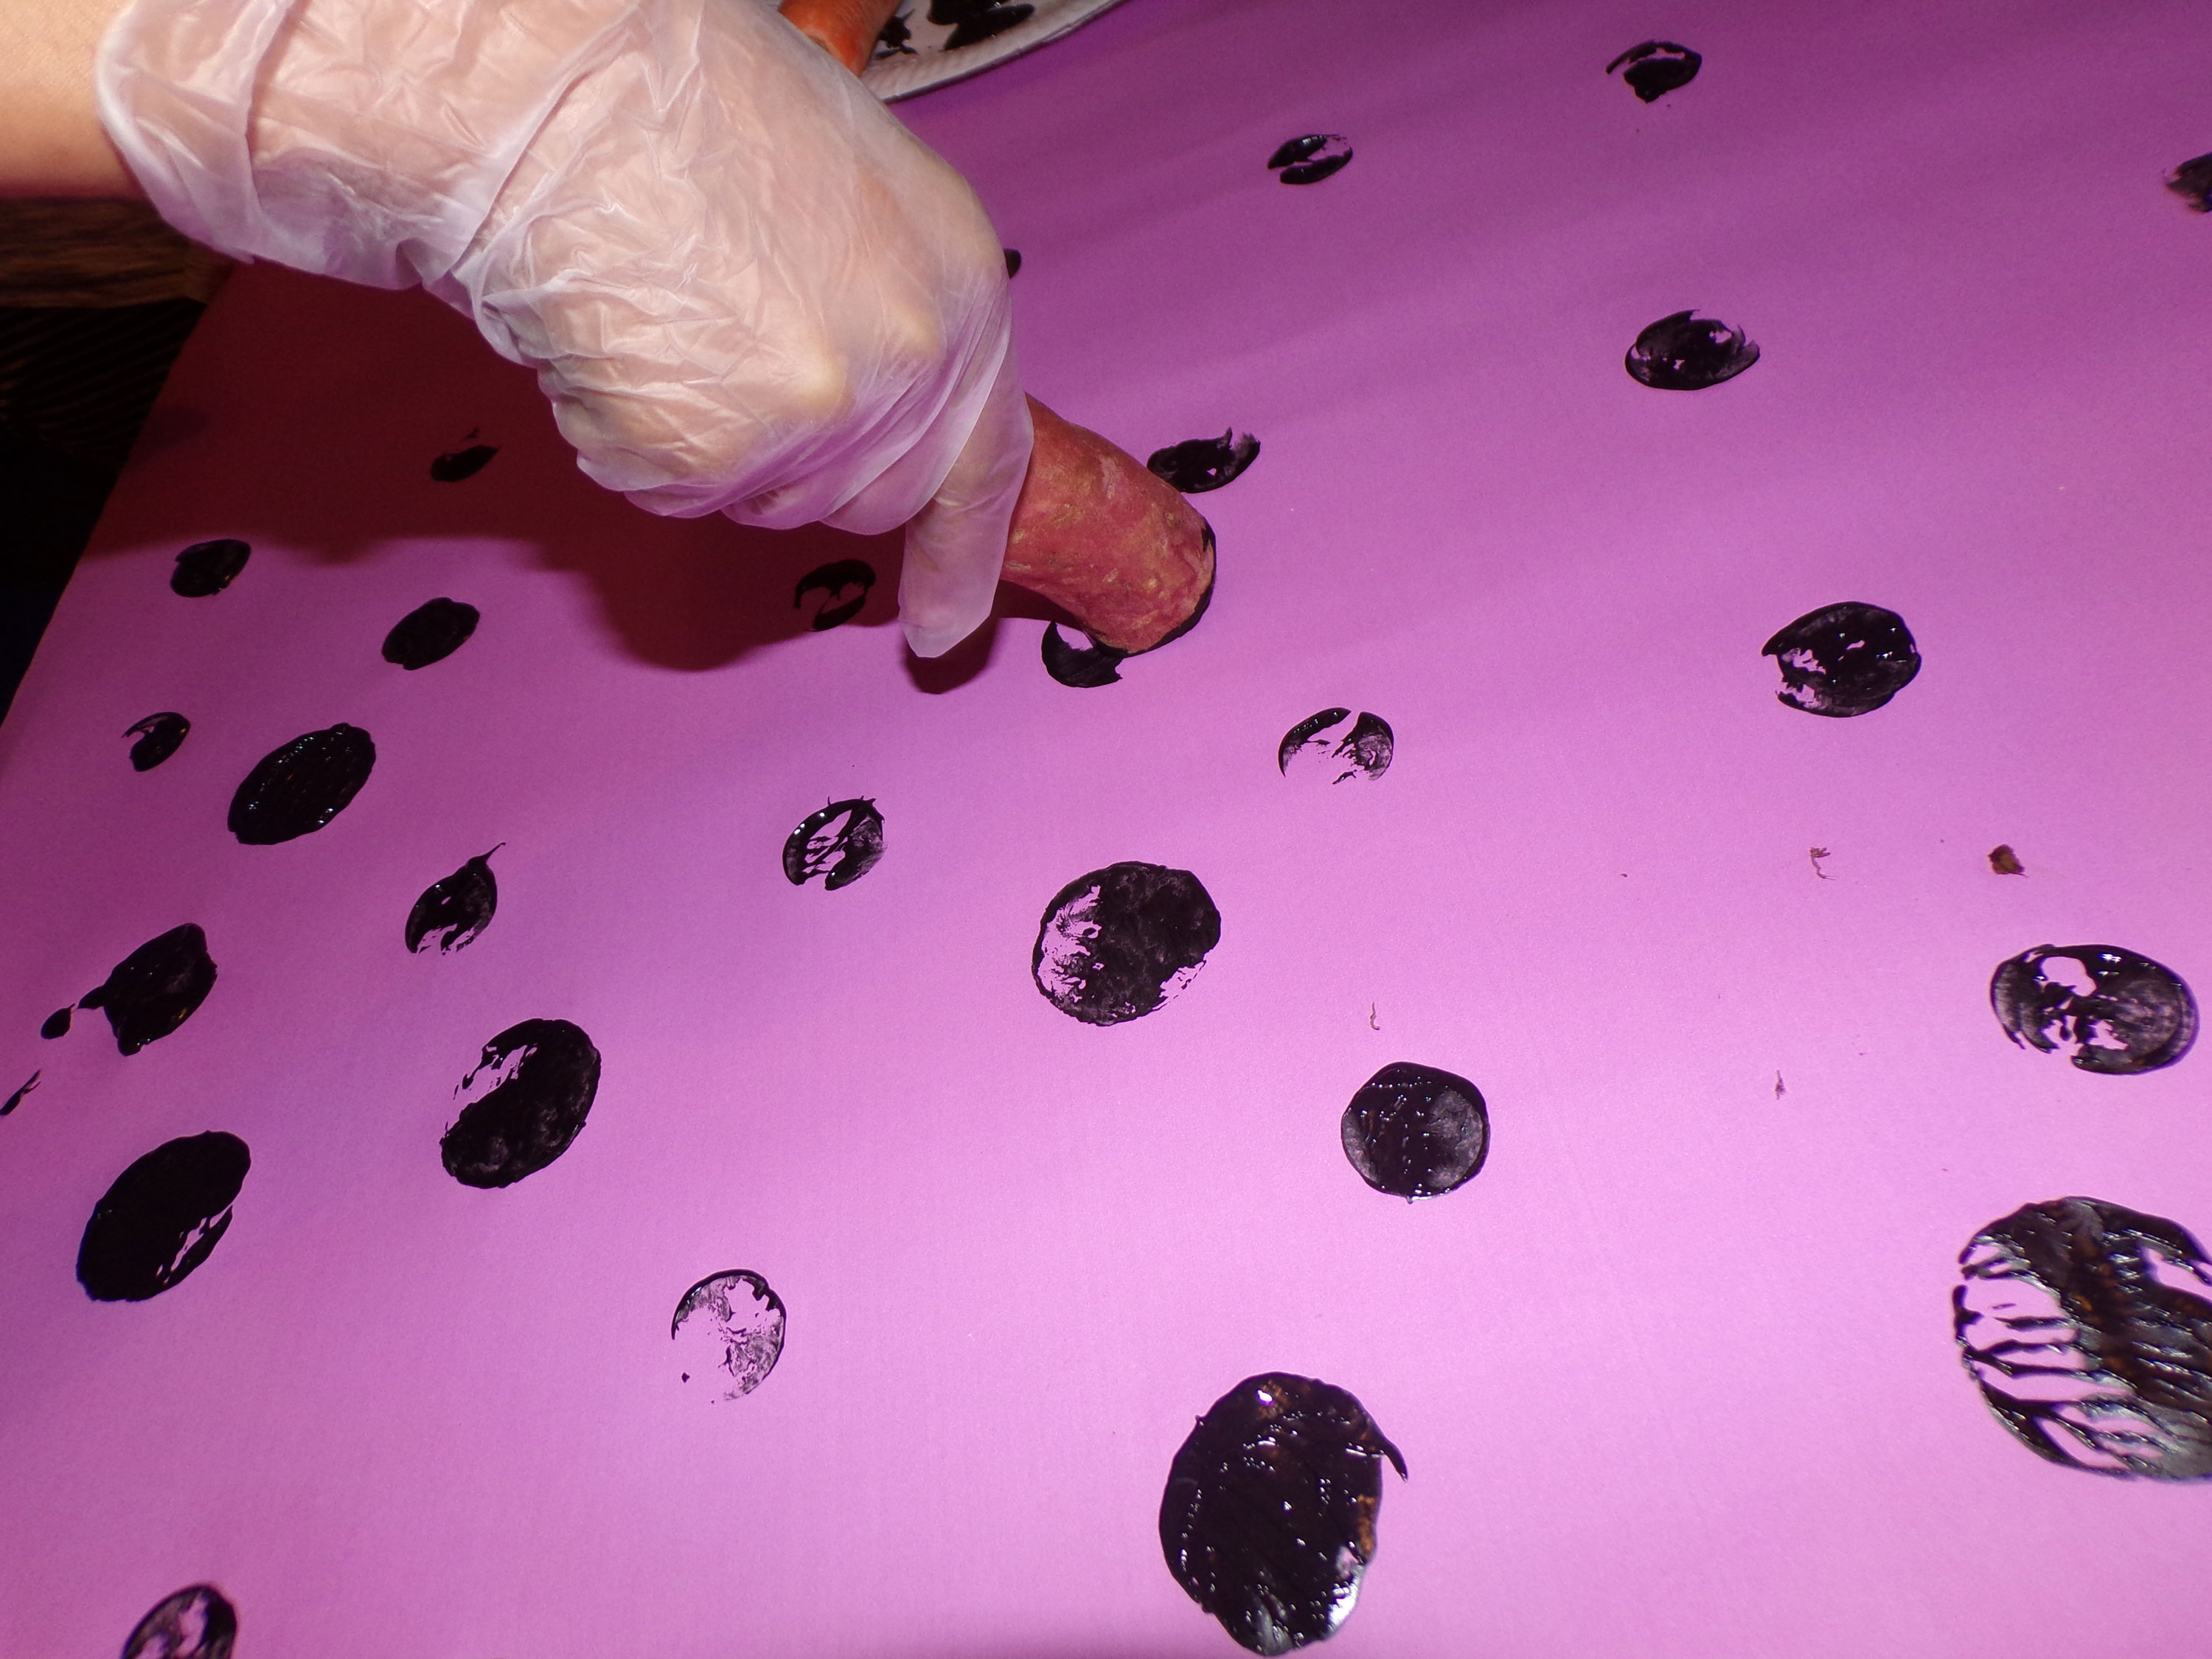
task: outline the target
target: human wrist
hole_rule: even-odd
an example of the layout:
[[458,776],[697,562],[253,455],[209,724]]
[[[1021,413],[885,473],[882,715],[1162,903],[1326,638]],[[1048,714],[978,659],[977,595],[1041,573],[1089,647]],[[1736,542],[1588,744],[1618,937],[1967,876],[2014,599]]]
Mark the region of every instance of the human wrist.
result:
[[9,0],[0,7],[0,196],[142,197],[141,191],[101,126],[95,94],[94,64],[101,35],[128,0]]

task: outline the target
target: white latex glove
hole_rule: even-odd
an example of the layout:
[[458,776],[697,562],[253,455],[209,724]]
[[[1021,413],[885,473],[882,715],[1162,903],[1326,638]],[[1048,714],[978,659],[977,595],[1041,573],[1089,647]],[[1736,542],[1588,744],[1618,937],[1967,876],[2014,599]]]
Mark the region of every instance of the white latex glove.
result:
[[988,615],[1032,438],[1011,346],[1006,276],[998,240],[971,189],[822,50],[758,0],[131,0],[102,42],[97,75],[102,122],[157,210],[181,232],[222,251],[390,289],[419,283],[471,316],[495,350],[534,368],[585,473],[652,511],[787,528],[817,520],[865,534],[908,525],[901,609],[909,643],[925,657],[947,650]]

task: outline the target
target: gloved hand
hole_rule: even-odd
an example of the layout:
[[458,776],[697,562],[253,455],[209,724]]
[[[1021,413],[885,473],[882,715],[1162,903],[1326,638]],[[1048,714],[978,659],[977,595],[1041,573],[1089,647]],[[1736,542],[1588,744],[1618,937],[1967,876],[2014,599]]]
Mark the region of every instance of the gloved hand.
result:
[[1006,278],[998,240],[969,187],[822,51],[758,0],[131,0],[103,39],[97,70],[101,120],[138,181],[171,225],[220,250],[386,288],[420,284],[471,316],[495,350],[534,369],[586,473],[655,513],[787,527],[817,520],[865,534],[908,524],[901,605],[908,642],[925,657],[946,651],[988,616],[1033,440],[1011,345]]

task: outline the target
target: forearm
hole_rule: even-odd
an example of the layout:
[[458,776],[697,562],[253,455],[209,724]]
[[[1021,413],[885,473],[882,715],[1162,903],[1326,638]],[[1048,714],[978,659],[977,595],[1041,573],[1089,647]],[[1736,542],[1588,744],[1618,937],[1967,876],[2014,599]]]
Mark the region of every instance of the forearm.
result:
[[94,97],[94,62],[100,36],[125,0],[0,0],[0,196],[138,196],[142,194],[101,129]]

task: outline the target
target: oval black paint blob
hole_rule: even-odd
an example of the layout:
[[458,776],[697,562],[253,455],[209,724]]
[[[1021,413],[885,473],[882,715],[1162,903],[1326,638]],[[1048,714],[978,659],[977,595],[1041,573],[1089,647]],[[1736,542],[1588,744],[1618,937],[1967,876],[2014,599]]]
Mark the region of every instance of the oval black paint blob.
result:
[[408,918],[404,936],[410,952],[420,952],[433,934],[441,954],[465,947],[480,935],[493,918],[497,906],[497,883],[488,860],[503,842],[485,854],[469,859],[459,869],[432,884],[416,901]]
[[40,1037],[51,1040],[65,1036],[71,1029],[74,1004],[59,1008],[44,1022],[40,1028]]
[[1665,94],[1687,84],[1696,76],[1703,61],[1699,52],[1672,42],[1648,40],[1623,52],[1606,67],[1607,76],[1627,66],[1622,78],[1640,100],[1649,104]]
[[1954,1332],[1964,1363],[1999,1421],[2033,1451],[2054,1462],[2106,1475],[2180,1480],[2212,1478],[2212,1269],[2197,1240],[2177,1223],[2078,1195],[2027,1206],[1980,1231],[1960,1255],[1961,1282],[1954,1291]]
[[1288,185],[1308,185],[1325,179],[1345,167],[1354,156],[1348,139],[1335,134],[1310,134],[1286,141],[1272,154],[1266,166],[1277,173],[1280,182]]
[[[860,613],[878,578],[872,567],[859,559],[847,559],[823,564],[800,579],[794,591],[793,609],[803,608],[807,593],[818,591],[825,595],[825,601],[814,616],[810,625],[814,631],[824,631],[851,620]],[[857,588],[855,596],[847,599],[847,591]]]
[[1032,955],[1032,976],[1042,994],[1064,1013],[1088,1024],[1108,1026],[1149,1014],[1187,986],[1220,939],[1220,915],[1201,884],[1193,873],[1147,863],[1122,862],[1089,872],[1060,890],[1044,912]]
[[433,481],[449,483],[465,480],[481,471],[499,452],[497,447],[478,443],[457,451],[440,454],[430,463],[429,476]]
[[1626,368],[1632,377],[1649,387],[1673,390],[1705,389],[1735,378],[1759,361],[1760,349],[1741,331],[1716,319],[1698,319],[1689,310],[1663,317],[1641,331],[1626,356]]
[[2192,1046],[2198,1026],[2198,1007],[2188,985],[2170,969],[2136,952],[2107,945],[2043,945],[2001,963],[1991,978],[1990,1000],[1998,1020],[2015,1044],[2048,1053],[2068,1051],[2075,1066],[2095,1073],[2124,1076],[2160,1069],[2179,1061]]
[[133,769],[144,773],[172,757],[190,731],[190,720],[179,713],[164,712],[150,715],[129,727],[124,735],[139,737],[129,753]]
[[1333,742],[1330,730],[1352,717],[1349,708],[1335,708],[1321,711],[1291,728],[1278,746],[1279,771],[1287,775],[1293,761],[1320,761],[1321,769],[1334,774],[1329,781],[1338,784],[1357,776],[1371,781],[1384,775],[1395,757],[1395,736],[1389,724],[1370,713],[1362,712],[1349,730]]
[[81,998],[77,1006],[104,1011],[122,1054],[129,1055],[178,1029],[201,1005],[216,982],[217,969],[209,955],[204,932],[196,924],[185,924],[161,934],[135,950],[112,969],[104,983]]
[[884,853],[884,818],[872,799],[857,799],[831,804],[806,817],[791,833],[782,848],[782,866],[787,879],[796,886],[825,874],[824,890],[836,890],[857,880],[872,869]]
[[248,543],[234,538],[220,538],[191,544],[177,554],[171,581],[172,591],[182,597],[207,597],[220,592],[243,570],[252,553]]
[[1410,1062],[1397,1062],[1382,1068],[1354,1094],[1340,1122],[1341,1142],[1348,1160],[1371,1188],[1412,1200],[1443,1195],[1464,1184],[1480,1170],[1488,1151],[1489,1125],[1485,1099],[1472,1082],[1450,1073]]
[[467,1104],[441,1139],[441,1155],[447,1171],[463,1184],[481,1188],[504,1188],[544,1169],[562,1156],[584,1127],[600,1077],[601,1056],[584,1031],[564,1019],[530,1019],[508,1028],[485,1044],[479,1064],[464,1078],[460,1089],[470,1088],[480,1073],[492,1072],[497,1079],[488,1093]]
[[480,622],[480,611],[471,605],[443,597],[429,600],[402,618],[387,634],[381,648],[384,659],[411,672],[449,657],[470,639]]
[[2173,169],[2165,181],[2167,188],[2183,199],[2194,212],[2203,213],[2212,212],[2212,155],[2205,155],[2185,161]]
[[1252,434],[1237,434],[1231,428],[1218,438],[1192,439],[1154,452],[1147,459],[1147,469],[1185,495],[1202,493],[1222,488],[1243,474],[1257,458],[1261,446]]
[[785,1306],[761,1275],[745,1269],[711,1275],[690,1288],[679,1301],[672,1322],[672,1338],[678,1344],[682,1382],[700,1383],[711,1403],[735,1400],[750,1392],[766,1379],[779,1358],[784,1340],[787,1320]]
[[77,1278],[90,1297],[103,1301],[144,1301],[180,1282],[206,1259],[231,1223],[231,1209],[251,1165],[246,1143],[228,1133],[210,1132],[168,1141],[135,1161],[118,1176],[94,1209],[82,1237],[76,1267]]
[[1784,683],[1777,700],[1809,713],[1838,719],[1859,716],[1883,707],[1918,673],[1922,662],[1915,641],[1900,616],[1879,606],[1846,601],[1805,615],[1776,633],[1762,647],[1762,654],[1776,658]]
[[295,839],[325,826],[351,801],[369,776],[375,760],[374,744],[367,731],[343,723],[298,737],[263,758],[239,787],[229,808],[228,826],[241,843],[268,846]]
[[1169,1568],[1188,1593],[1243,1646],[1261,1655],[1278,1655],[1332,1636],[1352,1611],[1364,1570],[1373,1558],[1385,1460],[1404,1478],[1406,1462],[1353,1395],[1324,1382],[1284,1373],[1249,1377],[1213,1404],[1175,1455],[1160,1511],[1160,1537]]
[[230,1659],[239,1626],[232,1604],[214,1587],[200,1583],[179,1591],[155,1606],[134,1629],[123,1650],[122,1659]]

